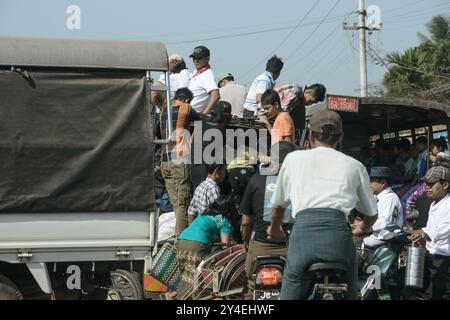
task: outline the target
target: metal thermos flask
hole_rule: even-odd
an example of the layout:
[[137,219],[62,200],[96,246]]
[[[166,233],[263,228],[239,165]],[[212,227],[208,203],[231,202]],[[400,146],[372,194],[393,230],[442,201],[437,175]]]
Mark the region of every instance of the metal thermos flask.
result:
[[405,286],[419,288],[423,287],[424,270],[425,262],[425,257],[426,249],[422,247],[413,245],[408,247],[407,252],[407,261],[405,279]]

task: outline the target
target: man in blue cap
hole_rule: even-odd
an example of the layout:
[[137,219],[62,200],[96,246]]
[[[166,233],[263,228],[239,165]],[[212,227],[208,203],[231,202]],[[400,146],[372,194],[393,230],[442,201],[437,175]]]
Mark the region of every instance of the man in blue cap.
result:
[[403,225],[403,209],[399,198],[391,188],[392,180],[392,170],[388,167],[372,167],[370,174],[371,187],[377,201],[378,214],[378,218],[372,227],[373,231],[371,235],[364,238],[364,244],[369,247],[375,247],[383,244],[381,230],[392,224],[396,224],[401,228]]

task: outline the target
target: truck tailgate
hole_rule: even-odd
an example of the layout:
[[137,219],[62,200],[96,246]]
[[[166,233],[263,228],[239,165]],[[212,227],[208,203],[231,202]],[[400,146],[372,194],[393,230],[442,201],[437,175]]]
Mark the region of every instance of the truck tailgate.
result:
[[77,247],[81,246],[95,247],[125,245],[140,246],[152,246],[154,238],[154,214],[147,212],[128,212],[120,213],[115,212],[111,213],[55,213],[47,214],[43,213],[23,214],[0,214],[0,249],[12,248],[67,247]]

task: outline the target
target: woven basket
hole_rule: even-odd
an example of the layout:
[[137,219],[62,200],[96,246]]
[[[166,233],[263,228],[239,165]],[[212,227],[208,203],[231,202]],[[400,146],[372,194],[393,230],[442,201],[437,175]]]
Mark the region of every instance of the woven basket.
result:
[[181,276],[176,255],[176,249],[173,245],[169,243],[165,243],[158,252],[153,259],[150,274],[156,279],[160,281],[166,285],[172,290],[176,290],[181,280]]

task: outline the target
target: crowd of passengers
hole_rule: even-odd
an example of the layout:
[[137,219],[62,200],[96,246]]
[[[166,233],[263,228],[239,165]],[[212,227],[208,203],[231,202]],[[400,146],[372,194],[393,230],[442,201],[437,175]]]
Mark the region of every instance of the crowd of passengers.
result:
[[[157,197],[163,212],[174,211],[177,254],[182,279],[176,294],[177,299],[195,298],[195,271],[200,262],[211,253],[214,244],[244,243],[247,251],[245,270],[249,277],[252,259],[258,255],[268,254],[287,255],[288,249],[286,241],[271,237],[267,232],[270,222],[270,184],[275,184],[277,175],[284,160],[289,153],[299,150],[299,133],[304,129],[305,107],[324,100],[326,88],[320,84],[305,86],[294,84],[275,85],[283,67],[283,61],[275,55],[269,59],[264,72],[256,77],[249,89],[235,83],[231,73],[223,73],[216,80],[209,63],[210,55],[208,48],[199,45],[190,56],[196,69],[193,73],[189,73],[183,58],[176,54],[170,57],[171,110],[173,133],[172,140],[158,149],[155,165]],[[427,214],[432,202],[424,197],[427,183],[423,181],[429,167],[434,165],[448,167],[449,160],[446,142],[443,138],[430,141],[429,148],[426,137],[420,136],[412,143],[406,139],[395,141],[377,140],[363,161],[370,175],[370,186],[377,201],[378,218],[373,227],[373,233],[362,239],[367,246],[376,246],[382,241],[377,232],[393,222],[403,227],[406,215],[418,207]],[[220,161],[204,162],[194,161],[194,149],[205,150],[209,142],[196,138],[212,128],[219,130],[224,136],[232,117],[249,119],[266,128],[270,135],[268,154],[252,153],[247,146],[225,145],[223,152],[227,147],[239,150],[231,162]],[[164,95],[153,93],[152,99],[153,104],[161,107],[160,118],[156,134],[161,140],[169,137]],[[251,298],[251,290],[255,284],[248,278],[246,298]],[[287,234],[292,226],[292,221],[283,221],[283,227]],[[423,217],[422,226],[426,226],[427,218]],[[158,82],[164,83],[163,76]]]

